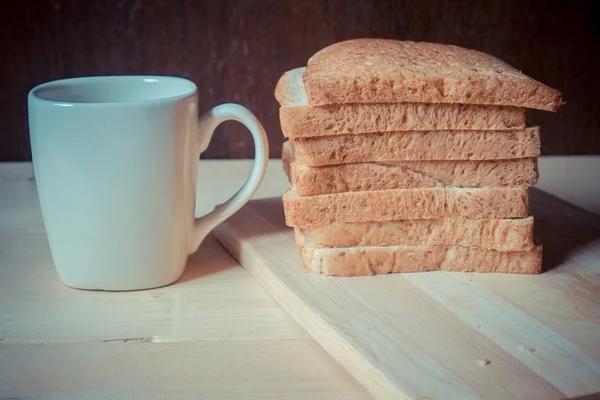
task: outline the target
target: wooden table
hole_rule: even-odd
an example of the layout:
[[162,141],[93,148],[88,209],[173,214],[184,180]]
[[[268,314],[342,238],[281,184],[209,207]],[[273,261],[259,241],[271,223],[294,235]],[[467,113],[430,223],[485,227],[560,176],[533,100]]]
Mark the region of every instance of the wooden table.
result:
[[[166,288],[135,292],[113,293],[81,291],[65,287],[55,274],[42,222],[31,165],[27,163],[0,164],[0,398],[13,397],[28,399],[47,398],[232,398],[359,399],[371,398],[366,391],[323,351],[293,319],[287,315],[211,236],[191,259],[182,280]],[[596,180],[600,157],[543,157],[540,161],[541,178],[538,187],[600,215],[600,186]],[[251,161],[202,161],[200,174],[205,192],[199,194],[198,213],[203,213],[224,200],[242,184],[251,169]],[[280,196],[288,186],[279,160],[271,160],[266,178],[256,197]]]

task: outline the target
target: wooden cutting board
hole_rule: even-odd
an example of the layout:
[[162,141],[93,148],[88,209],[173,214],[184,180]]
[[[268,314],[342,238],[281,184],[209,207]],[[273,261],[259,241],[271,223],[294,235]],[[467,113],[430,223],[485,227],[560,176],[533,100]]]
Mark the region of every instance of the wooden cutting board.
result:
[[434,272],[355,278],[337,278],[304,273],[300,264],[292,230],[285,226],[280,198],[252,201],[216,230],[217,237],[228,250],[273,297],[342,365],[378,399],[427,398],[553,399],[600,393],[600,218],[533,188],[530,203],[536,222],[536,234],[544,246],[544,273],[536,276],[523,276]]

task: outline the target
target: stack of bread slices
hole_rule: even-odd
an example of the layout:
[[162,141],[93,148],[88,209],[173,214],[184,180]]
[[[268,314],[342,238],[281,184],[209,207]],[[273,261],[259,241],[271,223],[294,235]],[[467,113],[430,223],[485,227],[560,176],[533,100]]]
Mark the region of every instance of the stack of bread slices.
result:
[[284,167],[293,187],[283,196],[286,225],[294,227],[302,263],[307,271],[338,276],[356,276],[433,270],[535,274],[541,271],[542,247],[533,239],[534,222],[528,207],[528,187],[538,182],[537,157],[540,153],[540,132],[538,127],[527,127],[525,108],[556,111],[561,104],[561,93],[528,77],[495,57],[476,51],[448,45],[377,39],[356,39],[331,45],[312,56],[306,66],[286,72],[277,83],[275,95],[280,105],[280,121],[283,134],[288,138],[283,147]]

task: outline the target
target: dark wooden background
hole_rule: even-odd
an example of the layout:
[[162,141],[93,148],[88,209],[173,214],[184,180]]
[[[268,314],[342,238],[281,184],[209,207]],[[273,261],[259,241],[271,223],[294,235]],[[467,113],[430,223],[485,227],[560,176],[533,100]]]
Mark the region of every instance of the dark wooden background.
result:
[[[533,0],[473,1],[313,0],[80,0],[0,0],[0,122],[0,161],[30,159],[26,113],[26,94],[31,87],[44,81],[73,76],[111,74],[168,74],[190,78],[200,87],[201,107],[206,109],[219,103],[233,101],[247,106],[260,118],[268,132],[273,157],[279,157],[282,138],[278,126],[278,107],[273,96],[274,84],[284,71],[304,64],[315,51],[334,42],[355,37],[384,37],[452,43],[481,50],[500,57],[525,73],[563,92],[566,103],[558,113],[530,112],[530,121],[542,127],[544,154],[567,154],[600,153],[600,1],[566,1]],[[234,123],[226,123],[218,132],[205,156],[209,158],[244,158],[253,156],[251,137]]]

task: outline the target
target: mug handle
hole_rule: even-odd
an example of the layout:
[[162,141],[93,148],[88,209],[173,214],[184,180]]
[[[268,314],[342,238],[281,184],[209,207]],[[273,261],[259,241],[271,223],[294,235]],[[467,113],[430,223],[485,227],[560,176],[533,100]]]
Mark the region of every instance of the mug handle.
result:
[[268,140],[262,124],[247,108],[237,104],[227,103],[216,106],[200,118],[197,133],[199,140],[199,154],[205,151],[208,146],[216,128],[223,122],[231,120],[237,121],[245,125],[252,135],[255,149],[254,165],[251,174],[241,189],[224,203],[217,206],[214,210],[203,216],[195,219],[193,226],[193,239],[191,253],[195,252],[208,234],[219,224],[231,216],[250,200],[262,182],[268,164],[269,152]]

